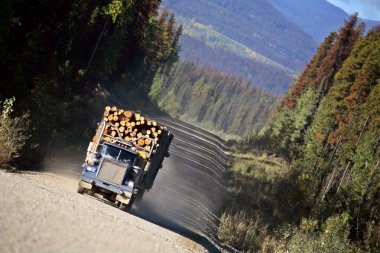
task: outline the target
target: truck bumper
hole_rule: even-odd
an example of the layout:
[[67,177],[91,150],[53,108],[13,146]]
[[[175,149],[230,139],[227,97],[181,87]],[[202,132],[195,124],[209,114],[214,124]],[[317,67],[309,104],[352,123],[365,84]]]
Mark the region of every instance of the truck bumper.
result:
[[124,204],[128,205],[131,199],[120,195],[121,194],[117,194],[116,198],[115,199],[120,202]]
[[84,188],[87,189],[91,190],[93,187],[93,185],[87,182],[81,180],[79,183],[79,186]]
[[116,200],[125,204],[128,204],[130,199],[131,198],[133,194],[127,187],[123,187],[119,185],[115,185],[111,183],[105,182],[94,177],[86,175],[88,173],[82,173],[80,180],[79,185],[84,188],[89,189],[101,188],[107,190],[116,194]]

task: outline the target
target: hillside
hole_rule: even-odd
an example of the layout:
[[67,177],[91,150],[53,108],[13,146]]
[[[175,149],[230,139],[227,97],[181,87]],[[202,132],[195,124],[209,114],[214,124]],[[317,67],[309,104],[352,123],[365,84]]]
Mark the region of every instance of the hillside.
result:
[[[266,0],[254,1],[241,0],[232,2],[228,1],[207,1],[203,0],[191,1],[181,1],[164,0],[163,5],[168,6],[171,11],[175,12],[179,21],[185,25],[184,36],[181,40],[182,48],[181,54],[184,59],[191,60],[214,67],[221,71],[241,75],[248,80],[252,79],[252,84],[257,87],[261,87],[281,95],[290,84],[290,77],[302,69],[310,56],[315,52],[316,44],[312,38],[295,25],[287,20],[284,16],[269,4]],[[273,72],[276,76],[273,80],[269,73]]]
[[293,71],[285,68],[279,64],[252,50],[242,44],[238,43],[224,35],[215,31],[210,27],[182,17],[177,17],[177,22],[184,24],[183,34],[180,39],[180,42],[182,50],[180,54],[183,60],[190,60],[195,62],[200,65],[216,68],[220,71],[233,75],[243,76],[246,80],[250,80],[253,86],[261,88],[276,94],[282,94],[288,89],[294,78]]
[[173,117],[198,125],[210,131],[239,136],[245,136],[257,131],[267,124],[269,114],[277,103],[277,98],[268,94],[260,89],[252,88],[249,83],[245,82],[240,78],[233,77],[219,72],[214,69],[204,67],[200,67],[191,62],[180,62],[174,66],[170,72],[162,75],[157,75],[155,79],[150,93],[151,99],[158,104],[160,108],[168,113]]
[[[284,198],[290,200],[289,206],[297,205],[299,227],[293,230],[284,247],[290,252],[320,252],[320,245],[325,245],[329,252],[377,252],[380,246],[379,241],[380,221],[379,217],[380,175],[380,48],[380,25],[374,28],[365,35],[356,15],[349,18],[338,32],[331,33],[322,43],[317,52],[295,82],[280,104],[279,110],[267,130],[252,138],[251,147],[263,151],[272,152],[287,160],[291,171],[292,182],[289,187],[294,189]],[[333,237],[325,236],[329,233],[334,233]]]
[[[341,9],[324,0],[308,0],[307,3],[303,0],[267,0],[288,19],[313,37],[316,41],[320,42],[332,31],[337,31],[343,21],[348,19],[349,15]],[[366,20],[360,19],[365,22],[368,29],[375,25],[380,23],[375,21]]]

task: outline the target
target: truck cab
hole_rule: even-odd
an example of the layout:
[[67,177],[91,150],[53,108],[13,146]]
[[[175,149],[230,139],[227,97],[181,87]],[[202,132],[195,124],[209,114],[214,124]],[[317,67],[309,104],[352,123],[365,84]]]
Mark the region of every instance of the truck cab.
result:
[[[137,195],[142,196],[145,190],[151,190],[158,171],[162,166],[163,158],[168,156],[168,150],[174,135],[170,131],[164,130],[157,142],[145,136],[139,137],[130,141],[123,140],[120,133],[114,125],[103,120],[99,125],[94,141],[90,142],[82,172],[78,186],[77,192],[81,194],[85,193],[108,200],[115,203],[121,209],[130,209]],[[139,140],[145,140],[149,139],[152,145],[148,150],[138,145]],[[115,136],[107,134],[106,128],[115,129]]]
[[125,148],[115,143],[105,142],[99,146],[99,152],[91,154],[86,160],[79,184],[78,188],[78,192],[82,193],[86,191],[91,194],[99,192],[103,195],[106,195],[107,198],[115,201],[115,203],[125,208],[131,207],[135,196],[138,191],[138,187],[142,174],[142,168],[138,166],[141,161],[141,157],[138,152],[132,148]]

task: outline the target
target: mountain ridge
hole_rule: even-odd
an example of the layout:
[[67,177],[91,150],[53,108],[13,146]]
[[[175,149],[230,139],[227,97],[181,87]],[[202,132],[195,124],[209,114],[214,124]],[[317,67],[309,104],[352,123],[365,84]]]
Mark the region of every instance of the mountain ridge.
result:
[[[348,19],[350,14],[346,13],[344,10],[325,0],[308,0],[306,6],[304,0],[267,0],[270,4],[279,11],[289,20],[313,37],[316,41],[321,42],[324,38],[328,36],[330,32],[337,31],[343,22]],[[360,21],[365,23],[368,31],[373,26],[380,23],[380,22],[366,19],[359,19]]]
[[[246,0],[232,1],[198,0],[191,2],[181,1],[164,0],[163,4],[176,14],[177,22],[184,25],[183,35],[181,39],[181,59],[189,60],[205,66],[212,67],[228,74],[242,76],[244,80],[250,81],[253,87],[261,88],[277,95],[282,95],[290,86],[297,73],[306,66],[307,61],[316,50],[316,42],[307,34],[288,20],[265,0],[260,0],[253,3]],[[241,27],[244,31],[239,31]]]
[[[265,0],[260,0],[253,2],[246,0],[233,1],[221,0],[196,0],[191,2],[180,0],[164,0],[163,4],[176,14],[203,24],[211,26],[214,30],[227,36],[274,61],[282,65],[298,71],[304,67],[304,63],[309,59],[314,52],[317,45],[310,35],[307,34],[288,20]],[[297,50],[302,47],[304,50]],[[212,12],[208,11],[210,9],[214,10]]]

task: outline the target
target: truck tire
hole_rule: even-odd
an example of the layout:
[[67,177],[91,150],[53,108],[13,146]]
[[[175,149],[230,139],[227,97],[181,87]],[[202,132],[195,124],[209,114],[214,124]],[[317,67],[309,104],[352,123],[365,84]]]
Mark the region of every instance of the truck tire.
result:
[[85,189],[86,188],[84,188],[79,185],[78,184],[77,193],[82,194],[84,193]]
[[144,189],[140,189],[137,194],[136,196],[136,200],[139,201],[141,201],[145,192],[145,190]]
[[86,191],[85,189],[85,193],[91,196],[94,196],[95,192],[96,191],[92,190],[87,189]]
[[122,203],[120,203],[119,208],[120,210],[125,211],[126,211],[126,205]]

